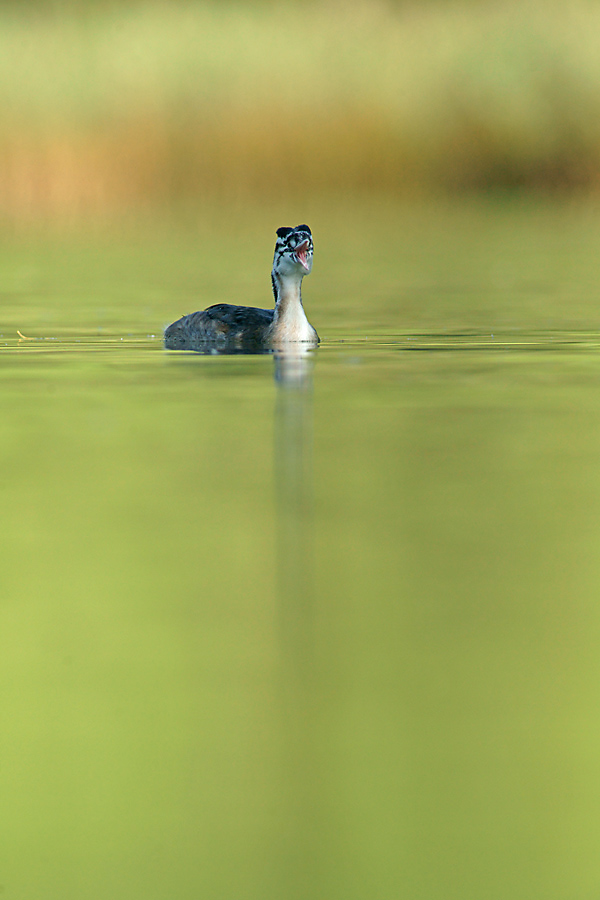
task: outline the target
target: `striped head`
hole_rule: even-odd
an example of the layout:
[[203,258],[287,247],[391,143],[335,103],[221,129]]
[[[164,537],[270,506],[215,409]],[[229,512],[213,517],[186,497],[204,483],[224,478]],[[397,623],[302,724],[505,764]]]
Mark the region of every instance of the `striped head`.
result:
[[304,224],[294,228],[284,227],[277,229],[277,238],[273,266],[273,275],[278,275],[283,277],[295,275],[301,278],[311,272],[313,259],[313,244],[312,235],[309,227]]

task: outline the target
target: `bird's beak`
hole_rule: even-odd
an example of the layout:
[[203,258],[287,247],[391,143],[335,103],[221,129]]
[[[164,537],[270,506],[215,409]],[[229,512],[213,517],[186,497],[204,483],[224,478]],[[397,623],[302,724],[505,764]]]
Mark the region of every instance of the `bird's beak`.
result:
[[302,244],[297,247],[294,252],[297,259],[306,270],[309,271],[309,267],[308,263],[307,252],[310,245],[308,240],[305,240]]

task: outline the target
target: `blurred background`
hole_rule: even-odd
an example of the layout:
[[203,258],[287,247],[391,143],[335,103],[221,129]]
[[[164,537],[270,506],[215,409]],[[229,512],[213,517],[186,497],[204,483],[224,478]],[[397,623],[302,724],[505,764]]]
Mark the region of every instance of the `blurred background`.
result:
[[146,208],[150,204],[219,196],[266,197],[326,192],[376,191],[397,196],[512,188],[596,191],[600,172],[600,6],[591,2],[566,2],[347,0],[255,2],[171,2],[95,0],[3,0],[0,6],[0,214],[10,222],[50,216],[62,220]]
[[[591,900],[600,898],[600,413],[600,2],[507,0],[313,0],[236,2],[0,0],[0,894],[6,900]],[[271,305],[270,271],[276,227],[302,222],[315,233],[315,266],[302,297],[322,343],[296,385],[276,376],[273,357],[166,352],[161,326],[215,302]]]

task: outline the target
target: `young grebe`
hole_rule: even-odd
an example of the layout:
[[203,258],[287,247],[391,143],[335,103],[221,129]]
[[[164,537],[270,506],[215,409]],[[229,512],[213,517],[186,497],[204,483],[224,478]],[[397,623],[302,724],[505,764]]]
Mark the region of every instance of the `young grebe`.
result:
[[294,228],[282,227],[278,229],[272,272],[272,283],[275,300],[275,308],[270,310],[226,304],[218,304],[183,317],[167,327],[164,336],[165,348],[170,349],[202,349],[211,343],[218,346],[269,347],[295,342],[317,344],[319,340],[317,333],[308,321],[303,308],[301,294],[301,279],[311,272],[313,259],[313,242],[310,228],[304,224]]

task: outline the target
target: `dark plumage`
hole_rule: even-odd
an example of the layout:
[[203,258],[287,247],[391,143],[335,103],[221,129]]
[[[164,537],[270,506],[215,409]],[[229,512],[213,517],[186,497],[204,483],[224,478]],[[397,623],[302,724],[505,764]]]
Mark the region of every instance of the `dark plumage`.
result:
[[201,349],[209,342],[214,341],[220,344],[235,344],[253,347],[262,343],[266,331],[273,322],[274,310],[270,310],[226,304],[216,304],[205,309],[182,317],[167,328],[164,336],[166,349]]

